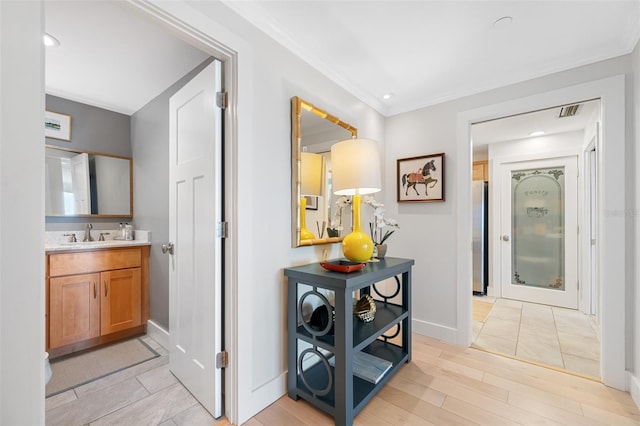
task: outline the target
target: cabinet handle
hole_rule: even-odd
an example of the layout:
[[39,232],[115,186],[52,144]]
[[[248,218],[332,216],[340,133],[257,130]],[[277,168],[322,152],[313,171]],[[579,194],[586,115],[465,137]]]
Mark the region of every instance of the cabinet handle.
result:
[[105,279],[104,283],[105,287],[105,297],[107,297],[108,293],[108,283]]
[[93,284],[94,289],[93,287],[94,291],[94,300],[97,296],[97,286],[95,281]]

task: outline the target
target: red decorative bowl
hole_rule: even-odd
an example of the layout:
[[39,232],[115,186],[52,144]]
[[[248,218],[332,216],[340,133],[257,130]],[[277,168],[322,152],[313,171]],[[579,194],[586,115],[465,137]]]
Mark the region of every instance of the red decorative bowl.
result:
[[344,260],[337,260],[335,261],[320,262],[320,265],[325,269],[331,271],[345,273],[353,272],[358,271],[362,269],[366,266],[366,263],[353,262]]

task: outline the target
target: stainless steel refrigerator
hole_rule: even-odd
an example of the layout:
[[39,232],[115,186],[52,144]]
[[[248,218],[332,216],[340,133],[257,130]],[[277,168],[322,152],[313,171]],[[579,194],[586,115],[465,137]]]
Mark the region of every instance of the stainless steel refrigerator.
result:
[[486,294],[488,282],[488,241],[487,237],[488,221],[488,185],[485,181],[472,181],[472,240],[473,262],[473,294]]

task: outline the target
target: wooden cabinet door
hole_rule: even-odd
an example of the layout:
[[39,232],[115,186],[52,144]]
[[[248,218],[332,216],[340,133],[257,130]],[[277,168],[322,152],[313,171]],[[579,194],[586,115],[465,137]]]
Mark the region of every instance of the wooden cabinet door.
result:
[[473,162],[472,171],[472,180],[479,180],[488,181],[489,176],[488,167],[488,161],[479,161]]
[[141,268],[131,268],[119,270],[103,272],[100,274],[101,284],[101,336],[122,330],[141,325]]
[[100,273],[50,278],[49,298],[50,302],[49,312],[50,342],[50,347],[53,348],[77,342],[99,336],[100,332],[100,299],[99,294],[100,288]]

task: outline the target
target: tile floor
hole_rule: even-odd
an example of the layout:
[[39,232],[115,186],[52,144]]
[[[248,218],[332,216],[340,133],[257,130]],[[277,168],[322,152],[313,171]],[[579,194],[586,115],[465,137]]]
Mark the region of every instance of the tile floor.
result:
[[474,346],[510,356],[543,364],[598,379],[600,378],[599,370],[600,342],[597,326],[593,317],[574,310],[505,299],[474,296],[474,311],[489,312],[483,320],[484,314],[474,312],[473,339]]
[[[171,426],[184,425],[195,426],[217,424],[212,417],[169,371],[167,351],[151,338],[145,335],[142,339],[162,356],[46,399],[45,404],[45,417],[46,425],[101,425],[105,424],[132,425],[156,425]],[[229,424],[223,419],[222,424]]]

